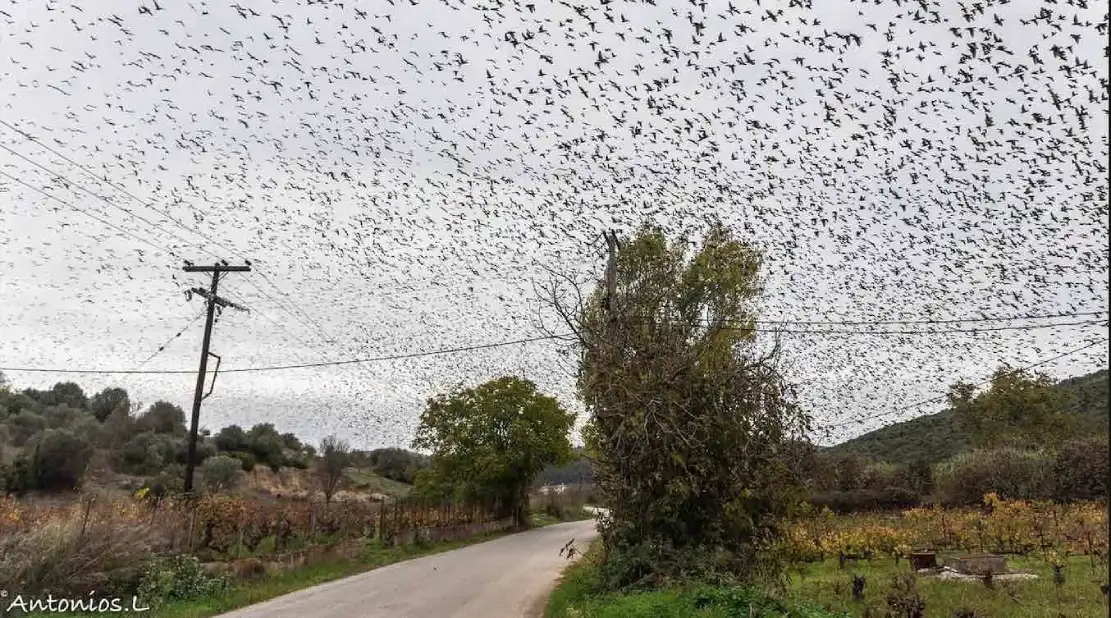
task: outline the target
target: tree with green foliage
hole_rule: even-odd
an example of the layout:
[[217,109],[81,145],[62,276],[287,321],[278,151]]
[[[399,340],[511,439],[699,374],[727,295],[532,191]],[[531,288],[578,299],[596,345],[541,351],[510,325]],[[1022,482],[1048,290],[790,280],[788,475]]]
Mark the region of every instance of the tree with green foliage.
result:
[[48,427],[48,420],[41,415],[28,409],[22,409],[17,413],[10,416],[5,422],[8,428],[12,443],[16,446],[23,446],[34,436]]
[[243,474],[241,463],[238,459],[224,455],[215,455],[204,460],[199,469],[201,484],[205,491],[212,493],[227,491],[234,488]]
[[490,381],[471,389],[461,389],[429,399],[412,444],[413,448],[431,450],[430,467],[417,476],[417,494],[438,494],[450,488],[462,499],[493,503],[502,517],[513,517],[517,526],[526,525],[528,491],[534,477],[548,465],[566,463],[573,456],[568,435],[576,417],[561,407],[556,399],[539,393],[531,381],[507,376]]
[[127,391],[121,388],[113,387],[104,389],[91,398],[88,405],[88,409],[98,421],[103,422],[107,420],[112,413],[120,409],[127,413],[130,409],[130,401]]
[[989,389],[976,395],[974,385],[960,381],[949,388],[948,399],[962,429],[971,435],[974,447],[983,448],[1004,446],[1054,446],[1069,438],[1075,417],[1069,411],[1075,404],[1075,397],[1048,376],[1004,365],[993,374]]
[[268,465],[273,471],[286,463],[285,450],[285,441],[272,423],[258,423],[247,432],[248,445],[257,462]]
[[36,488],[48,490],[59,489],[74,489],[80,485],[94,449],[88,440],[66,429],[48,429],[35,438],[31,451],[32,455],[31,461]]
[[137,425],[141,431],[168,434],[183,434],[187,432],[185,421],[185,413],[179,406],[163,401],[158,401],[149,407],[137,420]]
[[216,435],[214,439],[217,447],[221,452],[249,452],[249,441],[246,432],[238,425],[234,424],[222,428]]
[[374,473],[390,479],[409,484],[414,484],[417,473],[428,466],[428,458],[420,454],[401,448],[389,447],[370,451],[365,457],[366,463]]
[[594,465],[595,480],[610,511],[599,529],[607,553],[601,567],[606,585],[615,588],[687,578],[711,579],[719,574],[732,578],[781,572],[772,548],[782,535],[781,524],[802,498],[801,475],[789,454],[808,431],[808,417],[793,403],[790,389],[777,368],[778,342],[756,345],[755,306],[760,294],[761,253],[735,237],[725,226],[714,222],[691,257],[685,240],[670,243],[662,230],[645,226],[617,251],[603,284],[588,296],[576,288],[571,300],[555,280],[545,298],[575,334],[580,352],[578,390],[592,416],[584,433]]

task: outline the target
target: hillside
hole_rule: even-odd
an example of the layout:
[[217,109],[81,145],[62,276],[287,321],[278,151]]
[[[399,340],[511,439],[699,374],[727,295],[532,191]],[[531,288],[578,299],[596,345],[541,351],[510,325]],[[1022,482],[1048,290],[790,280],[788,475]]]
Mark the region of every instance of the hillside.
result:
[[[960,430],[951,411],[945,410],[940,413],[922,416],[905,422],[889,425],[827,449],[830,453],[854,453],[876,460],[899,464],[908,464],[917,460],[936,463],[948,458],[968,448],[969,436]],[[1106,431],[1108,422],[1109,388],[1107,369],[1084,375],[1063,380],[1059,384],[1071,391],[1077,398],[1077,405],[1074,411],[1079,416],[1080,432]]]

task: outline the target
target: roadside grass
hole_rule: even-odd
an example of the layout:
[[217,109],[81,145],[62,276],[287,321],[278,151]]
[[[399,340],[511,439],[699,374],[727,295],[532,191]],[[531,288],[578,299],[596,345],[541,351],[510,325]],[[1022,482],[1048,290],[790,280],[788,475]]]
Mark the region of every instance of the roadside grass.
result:
[[[1041,558],[1008,557],[1008,567],[1013,570],[1034,573],[1039,579],[1026,581],[995,581],[992,589],[977,581],[946,581],[921,577],[917,578],[917,589],[924,604],[926,617],[950,618],[961,614],[978,617],[1035,618],[1055,617],[1084,618],[1109,615],[1107,601],[1099,587],[1109,577],[1105,567],[1093,566],[1088,557],[1074,556],[1067,560],[1064,570],[1064,583],[1059,586],[1054,583],[1052,567]],[[892,591],[892,577],[912,571],[906,561],[897,566],[890,558],[849,564],[841,571],[836,558],[824,562],[799,566],[792,575],[788,598],[795,601],[808,601],[833,611],[847,612],[850,616],[883,615],[887,608],[887,595]],[[865,582],[862,601],[852,600],[853,575],[864,576]]]
[[801,603],[787,606],[753,589],[700,586],[623,594],[598,594],[598,560],[601,554],[601,545],[596,540],[579,561],[567,568],[550,597],[544,613],[544,618],[730,618],[738,616],[753,618],[828,618],[845,616],[827,612],[811,604]]
[[[222,594],[181,601],[172,601],[139,615],[155,618],[206,618],[268,600],[303,589],[365,572],[394,563],[447,551],[495,539],[516,532],[509,529],[463,540],[442,542],[424,546],[416,545],[405,545],[397,547],[384,547],[371,540],[360,557],[348,560],[339,559],[308,566],[247,582],[237,582]],[[104,615],[100,613],[28,613],[26,618],[44,618],[61,615],[76,618],[92,618]],[[124,599],[124,607],[130,607],[130,599]]]

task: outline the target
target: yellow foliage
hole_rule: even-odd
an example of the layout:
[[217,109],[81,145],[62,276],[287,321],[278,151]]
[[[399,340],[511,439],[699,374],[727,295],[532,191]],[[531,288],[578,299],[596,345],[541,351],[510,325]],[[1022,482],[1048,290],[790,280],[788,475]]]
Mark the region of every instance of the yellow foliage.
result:
[[1105,503],[1097,502],[1057,505],[1047,502],[1007,501],[994,494],[984,496],[983,509],[945,509],[938,505],[910,509],[894,514],[859,514],[848,516],[810,515],[794,522],[787,536],[788,548],[797,556],[818,557],[822,555],[859,555],[870,553],[902,558],[915,550],[951,550],[1014,553],[1040,555],[1052,563],[1058,563],[1069,555],[1108,556],[1107,508]]

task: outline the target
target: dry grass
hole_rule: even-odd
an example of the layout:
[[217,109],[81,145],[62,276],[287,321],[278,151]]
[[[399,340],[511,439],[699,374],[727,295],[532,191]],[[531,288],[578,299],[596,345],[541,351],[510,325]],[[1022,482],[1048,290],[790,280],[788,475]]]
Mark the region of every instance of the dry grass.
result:
[[111,588],[116,577],[131,578],[130,572],[167,545],[165,537],[153,526],[122,511],[92,508],[87,502],[63,509],[46,507],[38,511],[14,511],[11,503],[0,504],[0,509],[6,509],[0,516],[0,589],[17,590],[24,592],[82,593],[88,590]]

